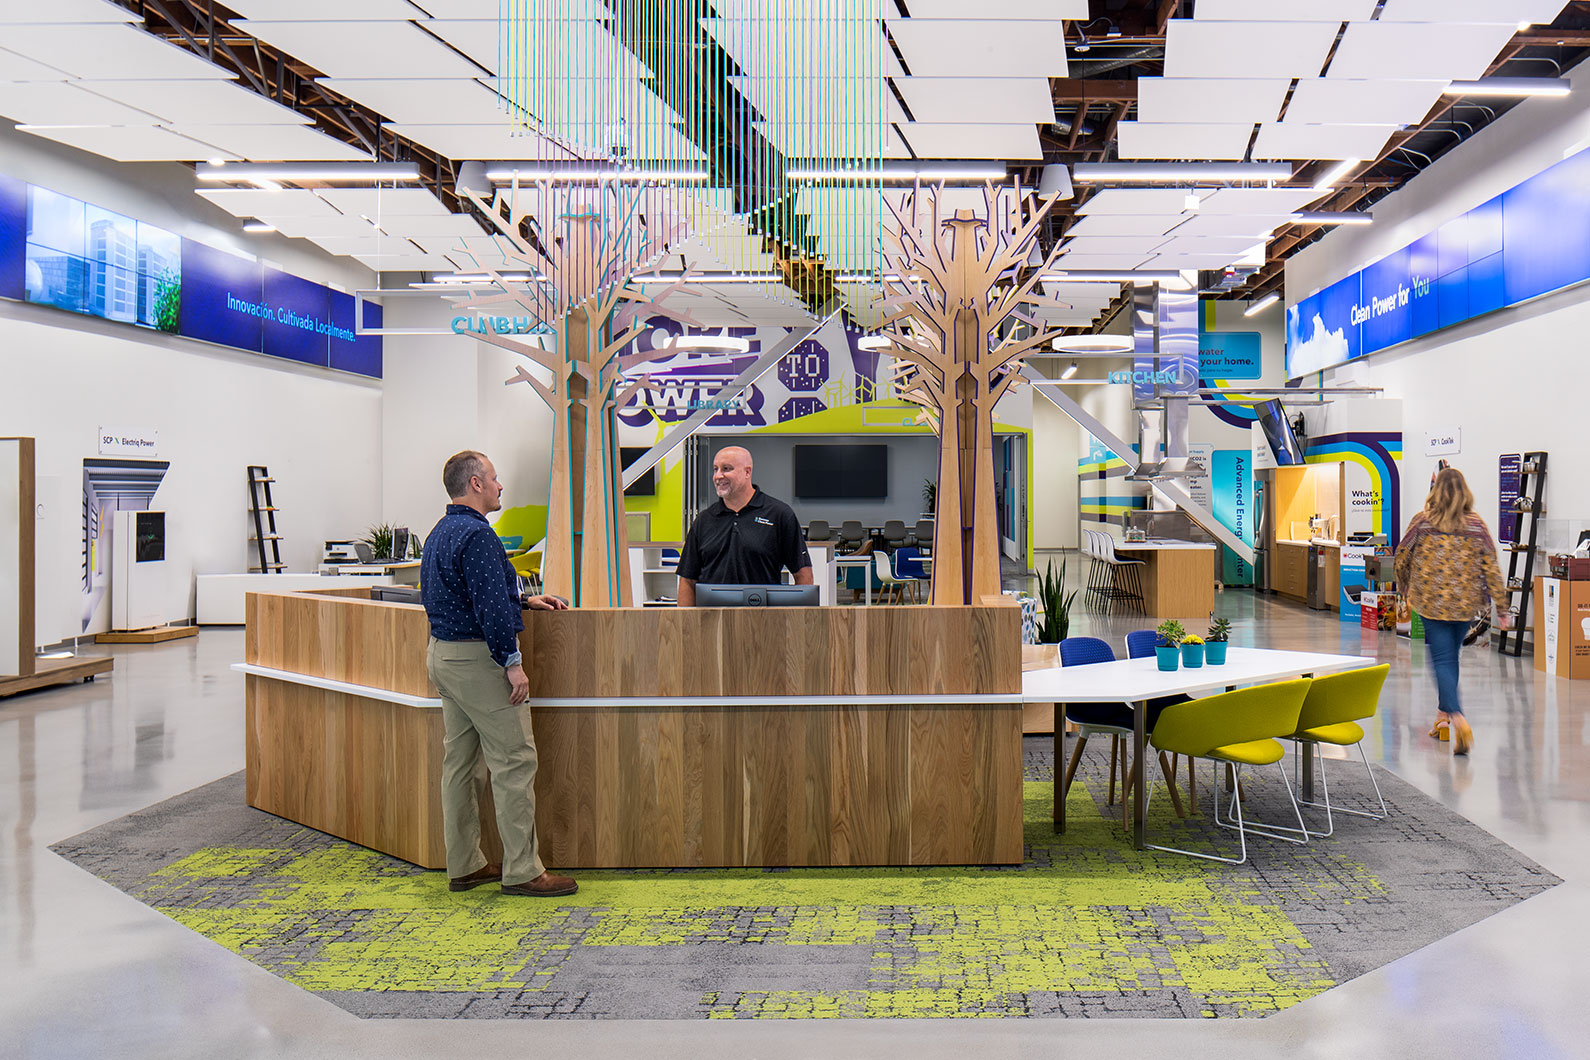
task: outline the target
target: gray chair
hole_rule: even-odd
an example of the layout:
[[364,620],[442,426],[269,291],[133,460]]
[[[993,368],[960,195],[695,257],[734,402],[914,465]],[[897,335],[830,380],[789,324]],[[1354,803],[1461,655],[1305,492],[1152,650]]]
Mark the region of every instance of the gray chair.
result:
[[908,544],[908,532],[902,520],[893,519],[885,521],[882,530],[882,534],[886,547],[895,548]]
[[932,550],[935,530],[935,519],[919,519],[908,536],[907,545],[913,545],[928,551]]
[[806,540],[810,542],[827,542],[833,540],[833,533],[829,523],[823,520],[812,520],[808,525],[806,532]]
[[869,539],[866,530],[860,520],[844,520],[839,531],[839,547],[843,548],[848,545],[859,547]]

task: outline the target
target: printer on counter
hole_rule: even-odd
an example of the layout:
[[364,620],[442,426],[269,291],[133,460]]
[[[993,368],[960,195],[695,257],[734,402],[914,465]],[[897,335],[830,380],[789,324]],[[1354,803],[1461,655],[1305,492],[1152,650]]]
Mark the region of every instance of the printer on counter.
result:
[[322,567],[332,567],[345,564],[359,564],[370,563],[373,559],[373,550],[363,541],[325,541],[321,563]]

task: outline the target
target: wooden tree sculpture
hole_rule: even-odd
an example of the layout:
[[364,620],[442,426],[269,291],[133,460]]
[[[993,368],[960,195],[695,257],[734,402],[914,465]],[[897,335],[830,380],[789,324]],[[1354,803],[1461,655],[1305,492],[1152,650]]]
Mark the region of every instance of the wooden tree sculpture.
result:
[[[628,545],[616,437],[616,412],[648,378],[628,375],[646,362],[674,355],[671,349],[620,354],[644,326],[645,317],[663,315],[695,325],[690,317],[671,311],[661,302],[685,284],[688,274],[650,295],[630,282],[636,272],[661,260],[690,226],[693,211],[678,190],[605,184],[578,189],[541,182],[532,197],[515,182],[486,201],[473,191],[466,193],[496,225],[507,246],[506,266],[484,265],[497,290],[457,301],[484,314],[481,339],[520,355],[550,374],[548,383],[521,365],[507,384],[526,383],[553,411],[549,507],[542,575],[546,590],[583,607],[629,607]],[[525,281],[505,279],[505,269],[528,270]],[[522,314],[528,315],[536,333],[526,335]]]
[[[983,216],[965,208],[945,217],[940,207],[944,188],[914,189],[902,207],[888,202],[895,224],[884,233],[885,292],[882,334],[892,341],[898,395],[923,407],[940,440],[931,603],[970,604],[1001,589],[994,481],[992,412],[999,399],[1019,380],[1020,357],[1062,332],[1040,327],[1023,307],[1057,303],[1033,293],[1044,270],[1051,267],[1059,249],[1021,279],[1042,222],[1055,200],[1025,201],[1019,183],[1005,187],[985,186]],[[1012,333],[995,345],[991,340],[1000,324],[1011,316],[1028,322],[1031,334],[1017,340]]]

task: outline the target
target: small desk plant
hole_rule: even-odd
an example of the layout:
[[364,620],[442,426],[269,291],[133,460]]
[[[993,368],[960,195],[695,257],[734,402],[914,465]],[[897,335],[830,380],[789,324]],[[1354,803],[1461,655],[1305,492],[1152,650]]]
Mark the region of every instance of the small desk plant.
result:
[[1210,665],[1221,665],[1225,663],[1231,623],[1229,619],[1211,612],[1208,630],[1205,640],[1205,654]]
[[1162,671],[1173,671],[1178,669],[1180,647],[1186,635],[1184,627],[1175,619],[1167,619],[1156,628],[1157,638],[1155,647],[1158,669]]

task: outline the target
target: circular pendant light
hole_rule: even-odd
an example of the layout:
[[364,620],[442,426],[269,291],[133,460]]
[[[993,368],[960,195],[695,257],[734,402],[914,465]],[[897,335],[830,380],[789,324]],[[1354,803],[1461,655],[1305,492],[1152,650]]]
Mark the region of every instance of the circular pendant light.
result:
[[1054,340],[1052,348],[1057,352],[1070,353],[1127,353],[1134,349],[1134,338],[1129,335],[1105,334],[1091,334],[1089,335],[1063,336]]

